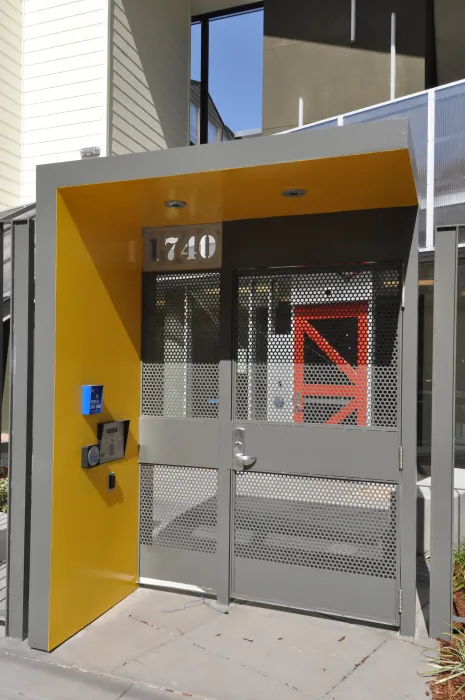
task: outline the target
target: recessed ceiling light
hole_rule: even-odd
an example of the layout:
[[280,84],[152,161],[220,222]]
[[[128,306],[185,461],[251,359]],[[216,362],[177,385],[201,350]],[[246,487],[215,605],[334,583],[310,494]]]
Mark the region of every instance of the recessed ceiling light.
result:
[[164,202],[165,206],[165,207],[169,208],[178,209],[186,208],[187,206],[187,202],[180,200],[169,200]]
[[282,191],[282,195],[285,197],[292,198],[297,198],[305,196],[308,192],[304,189],[298,188],[290,188]]

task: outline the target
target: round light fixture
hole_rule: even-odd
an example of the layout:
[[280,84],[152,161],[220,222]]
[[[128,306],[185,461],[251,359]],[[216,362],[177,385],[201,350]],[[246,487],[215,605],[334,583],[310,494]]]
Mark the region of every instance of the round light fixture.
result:
[[169,200],[164,202],[166,208],[179,209],[186,208],[187,206],[187,202],[180,200]]
[[297,198],[305,196],[308,192],[304,189],[298,188],[290,188],[282,191],[282,195],[285,197],[290,198]]

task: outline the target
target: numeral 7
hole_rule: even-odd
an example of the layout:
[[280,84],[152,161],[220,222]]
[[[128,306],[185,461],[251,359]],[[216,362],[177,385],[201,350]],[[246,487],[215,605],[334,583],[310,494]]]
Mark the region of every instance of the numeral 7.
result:
[[172,261],[174,260],[175,252],[175,248],[178,241],[178,237],[169,237],[165,239],[165,244],[166,246],[171,245],[171,247],[169,251],[167,256],[168,260]]

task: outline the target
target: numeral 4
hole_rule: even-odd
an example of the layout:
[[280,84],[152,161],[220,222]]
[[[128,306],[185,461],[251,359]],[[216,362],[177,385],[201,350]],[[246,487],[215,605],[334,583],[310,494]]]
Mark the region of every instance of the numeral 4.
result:
[[195,260],[197,255],[195,250],[196,242],[195,237],[193,234],[185,245],[181,252],[182,255],[186,256],[188,260]]

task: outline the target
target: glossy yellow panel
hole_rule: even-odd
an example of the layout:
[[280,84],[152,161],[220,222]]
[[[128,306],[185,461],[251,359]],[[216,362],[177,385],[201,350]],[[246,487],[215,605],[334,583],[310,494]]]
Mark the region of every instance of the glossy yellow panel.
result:
[[[139,225],[122,224],[111,212],[98,207],[79,208],[58,192],[57,199],[55,423],[54,438],[49,649],[53,648],[78,631],[134,590],[136,586],[138,542],[138,421],[140,413],[141,254],[141,238]],[[80,446],[95,443],[99,420],[131,419],[126,459],[88,471],[80,468]],[[104,384],[104,410],[101,416],[81,416],[80,385],[89,383]],[[112,493],[107,490],[108,471],[116,472],[117,487]]]
[[[418,205],[417,195],[408,150],[391,151],[227,170],[209,171],[200,173],[64,188],[81,207],[97,201],[122,221],[133,222],[136,215],[141,226],[156,226],[183,225],[234,220]],[[281,194],[285,188],[299,187],[307,190],[307,195],[300,199],[286,199]],[[173,210],[165,208],[164,201],[178,198],[188,203],[187,209]]]

